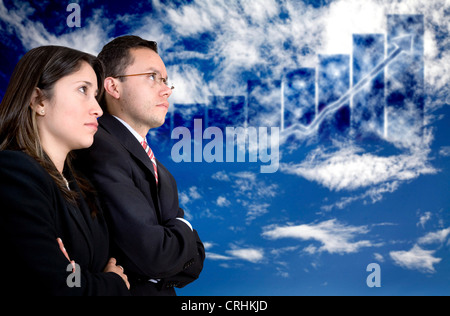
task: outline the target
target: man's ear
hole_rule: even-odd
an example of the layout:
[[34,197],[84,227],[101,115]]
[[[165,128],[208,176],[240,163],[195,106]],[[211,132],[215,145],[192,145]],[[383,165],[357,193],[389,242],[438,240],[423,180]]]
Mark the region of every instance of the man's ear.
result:
[[120,98],[120,94],[119,83],[117,79],[111,77],[107,77],[104,81],[104,86],[105,92],[115,99],[119,99]]
[[30,101],[30,106],[33,111],[35,111],[37,115],[43,116],[45,115],[46,107],[46,102],[44,102],[44,96],[42,92],[39,88],[36,87],[33,92]]

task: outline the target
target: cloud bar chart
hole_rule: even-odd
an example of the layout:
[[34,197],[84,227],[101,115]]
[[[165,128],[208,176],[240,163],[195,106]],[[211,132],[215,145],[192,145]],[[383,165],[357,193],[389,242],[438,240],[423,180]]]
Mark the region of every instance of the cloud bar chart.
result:
[[[300,132],[302,136],[318,135],[321,141],[326,140],[336,135],[351,136],[357,139],[376,137],[394,141],[406,133],[419,136],[423,125],[424,100],[423,87],[424,82],[423,41],[423,15],[387,15],[387,34],[353,34],[353,46],[351,55],[341,54],[319,54],[317,68],[288,69],[282,78],[264,78],[247,80],[247,95],[225,96],[210,96],[208,104],[175,104],[171,127],[184,126],[193,131],[193,118],[202,118],[204,127],[215,126],[223,129],[227,126],[253,126],[278,127],[287,134]],[[170,133],[165,129],[163,134],[170,138]]]
[[[351,114],[351,125],[355,138],[371,135],[380,137],[384,135],[384,120],[385,98],[384,99],[385,72],[383,68],[379,73],[363,90],[353,96]],[[384,57],[385,37],[383,34],[353,34],[353,41],[352,82],[357,83],[364,79],[370,72],[374,68],[383,61]]]
[[387,67],[387,87],[386,91],[387,113],[387,134],[387,138],[395,140],[400,135],[408,132],[411,136],[420,135],[423,126],[424,106],[424,49],[423,45],[424,27],[423,15],[388,15],[387,19],[388,29],[387,37],[388,53],[394,50],[399,40],[405,37],[410,37],[410,47],[405,46],[405,50],[409,48],[409,51]]

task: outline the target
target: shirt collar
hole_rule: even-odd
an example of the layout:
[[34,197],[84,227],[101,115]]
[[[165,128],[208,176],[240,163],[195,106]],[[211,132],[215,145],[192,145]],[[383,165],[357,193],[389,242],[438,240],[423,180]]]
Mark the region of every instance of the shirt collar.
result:
[[115,118],[125,126],[134,136],[139,142],[140,143],[142,143],[145,139],[138,133],[127,123],[123,120],[116,116],[112,115]]

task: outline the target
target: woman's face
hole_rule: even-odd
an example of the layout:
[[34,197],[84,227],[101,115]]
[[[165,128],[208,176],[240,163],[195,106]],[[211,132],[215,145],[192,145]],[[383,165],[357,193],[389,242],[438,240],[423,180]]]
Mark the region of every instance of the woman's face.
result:
[[94,136],[98,127],[97,118],[101,116],[103,113],[95,97],[98,91],[96,74],[91,66],[87,62],[82,62],[80,69],[73,73],[58,80],[54,85],[51,98],[47,99],[42,102],[43,106],[38,113],[37,123],[42,145],[42,146],[47,153],[57,150],[66,154],[72,150],[86,148],[92,145]]

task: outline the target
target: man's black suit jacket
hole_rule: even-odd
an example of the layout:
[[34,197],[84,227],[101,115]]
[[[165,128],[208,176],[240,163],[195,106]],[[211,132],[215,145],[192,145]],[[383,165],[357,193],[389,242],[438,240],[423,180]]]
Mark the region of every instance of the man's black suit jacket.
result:
[[[32,158],[23,152],[6,150],[0,152],[0,247],[2,254],[0,261],[0,270],[2,274],[2,281],[5,286],[3,293],[7,296],[33,297],[37,296],[58,295],[131,295],[120,275],[113,273],[104,273],[103,271],[109,259],[109,240],[107,227],[101,212],[93,218],[86,202],[80,198],[78,206],[66,201],[57,185],[45,169]],[[69,255],[80,267],[71,277],[71,265],[58,246],[57,238],[61,238]],[[71,175],[66,173],[66,176],[71,183],[71,189],[80,192]],[[77,284],[77,272],[82,282]],[[67,284],[68,279],[75,284]]]
[[[99,120],[99,129],[95,136],[93,145],[88,149],[77,153],[76,164],[94,184],[97,190],[111,230],[113,248],[112,253],[117,256],[130,280],[131,290],[134,295],[175,295],[174,287],[182,287],[198,278],[203,266],[205,255],[204,247],[196,231],[177,218],[184,216],[184,211],[179,207],[177,186],[174,178],[161,162],[157,160],[158,182],[157,188],[152,163],[139,142],[124,125],[111,115],[105,113]],[[159,280],[156,285],[148,279]]]

